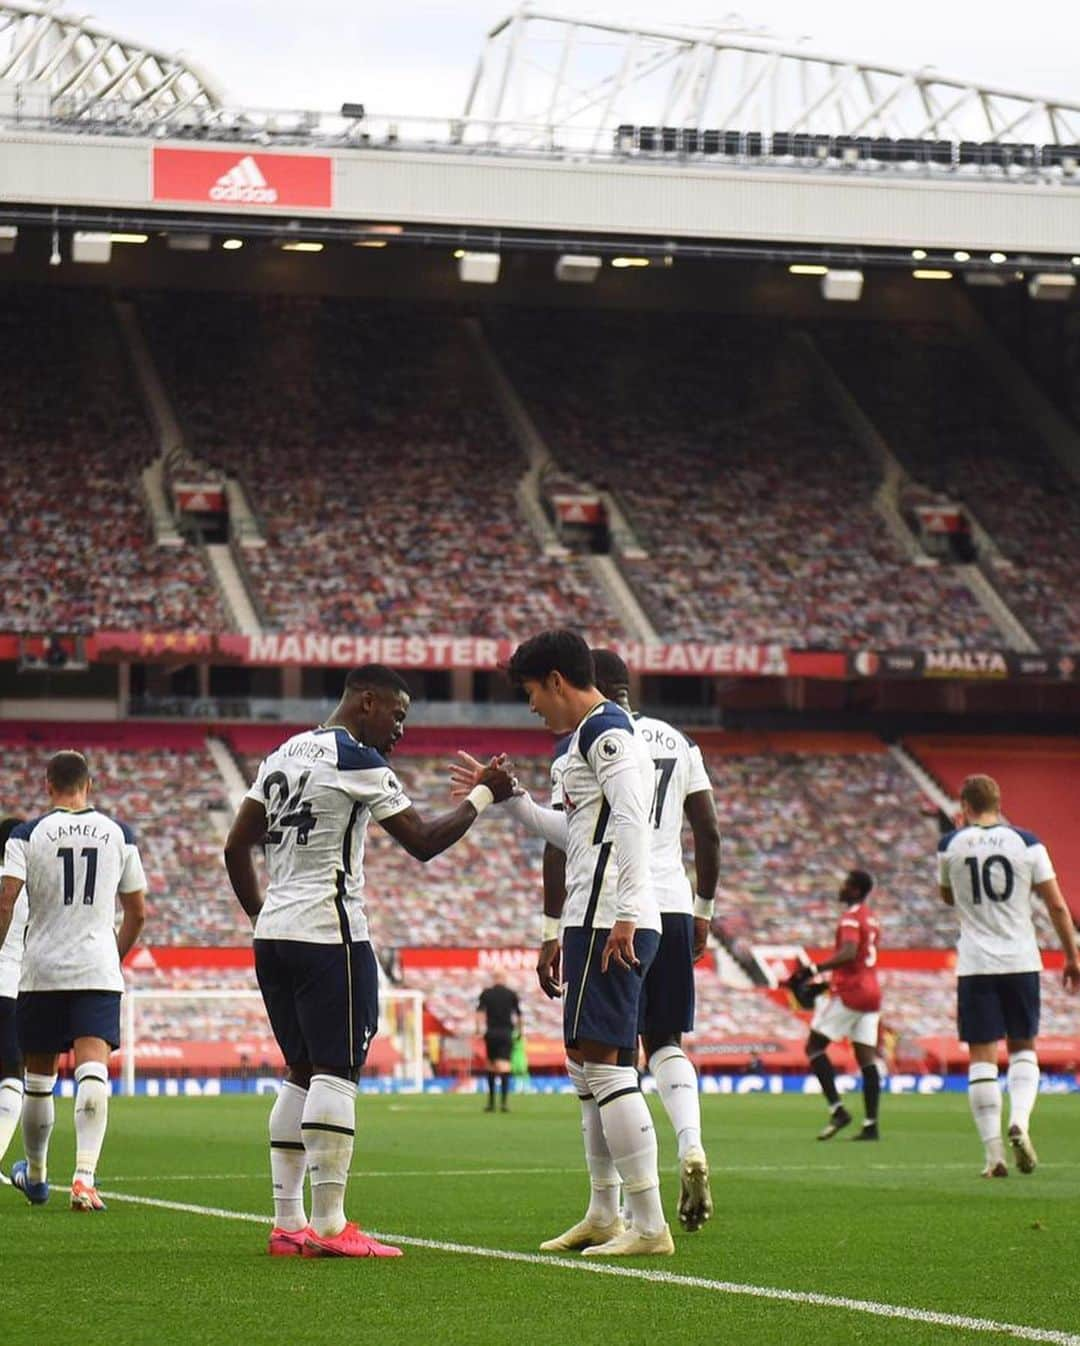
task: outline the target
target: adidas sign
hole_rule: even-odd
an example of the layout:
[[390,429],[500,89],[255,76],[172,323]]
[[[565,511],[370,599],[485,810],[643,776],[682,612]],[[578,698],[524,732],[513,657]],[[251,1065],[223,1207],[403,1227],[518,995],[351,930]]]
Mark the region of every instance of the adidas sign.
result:
[[209,191],[210,200],[222,202],[239,202],[255,204],[274,204],[278,198],[277,190],[269,185],[253,157],[249,155],[244,157],[216,181]]

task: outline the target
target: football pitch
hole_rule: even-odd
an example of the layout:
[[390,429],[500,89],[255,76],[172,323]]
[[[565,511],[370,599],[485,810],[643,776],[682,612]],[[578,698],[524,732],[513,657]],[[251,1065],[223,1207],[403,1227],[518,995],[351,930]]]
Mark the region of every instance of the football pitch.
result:
[[880,1144],[850,1144],[847,1131],[825,1145],[813,1139],[825,1116],[820,1101],[798,1097],[704,1097],[716,1214],[702,1232],[688,1236],[676,1225],[674,1139],[653,1098],[676,1256],[603,1262],[538,1253],[537,1244],[580,1218],[586,1194],[576,1100],[571,1096],[513,1096],[510,1114],[484,1115],[480,1096],[360,1098],[349,1215],[406,1251],[402,1260],[320,1260],[268,1258],[267,1097],[114,1100],[99,1182],[110,1208],[102,1215],[75,1215],[65,1200],[72,1155],[71,1100],[58,1099],[50,1172],[57,1184],[46,1207],[31,1208],[12,1188],[0,1188],[0,1342],[15,1346],[48,1340],[120,1346],[125,1343],[545,1343],[693,1343],[1047,1341],[1080,1346],[1080,1294],[1076,1287],[1077,1232],[1080,1225],[1080,1103],[1066,1095],[1041,1098],[1032,1130],[1042,1161],[1034,1176],[981,1181],[980,1151],[963,1096],[885,1098]]

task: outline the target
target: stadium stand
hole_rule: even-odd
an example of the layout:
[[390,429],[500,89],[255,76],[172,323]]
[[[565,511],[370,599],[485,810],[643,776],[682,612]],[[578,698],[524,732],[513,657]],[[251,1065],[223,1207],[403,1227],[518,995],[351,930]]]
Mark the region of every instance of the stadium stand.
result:
[[217,591],[198,551],[190,547],[162,549],[154,545],[137,475],[155,453],[106,299],[95,293],[52,292],[38,289],[4,289],[0,306],[0,339],[6,356],[0,366],[0,438],[5,500],[5,548],[0,563],[0,627],[3,631],[85,633],[100,629],[221,630],[226,623]]
[[1041,441],[952,329],[937,324],[895,326],[884,323],[833,323],[816,325],[814,337],[898,457],[920,483],[968,507],[991,535],[1009,564],[990,571],[994,584],[1031,635],[1045,648],[1080,649],[1080,596],[1075,579],[1080,565],[1080,499]]
[[791,647],[992,646],[1000,642],[995,629],[966,587],[945,573],[911,565],[871,507],[878,474],[785,338],[786,328],[766,321],[649,313],[592,314],[543,312],[492,319],[490,339],[530,404],[559,463],[617,496],[650,558],[620,563],[659,633],[668,640],[775,642]]
[[192,295],[180,307],[164,297],[143,299],[144,324],[194,450],[201,458],[242,478],[263,521],[267,547],[248,551],[246,561],[264,621],[270,628],[402,635],[439,633],[510,638],[560,623],[580,626],[596,636],[618,633],[618,623],[582,560],[546,558],[518,513],[514,490],[526,466],[478,373],[460,320],[344,301]]

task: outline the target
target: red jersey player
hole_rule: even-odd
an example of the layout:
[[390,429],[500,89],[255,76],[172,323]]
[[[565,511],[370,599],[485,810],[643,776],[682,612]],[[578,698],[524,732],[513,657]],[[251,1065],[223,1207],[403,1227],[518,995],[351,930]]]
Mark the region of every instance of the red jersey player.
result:
[[880,1059],[877,1049],[881,995],[876,969],[880,927],[867,902],[874,879],[864,870],[851,870],[837,894],[845,909],[838,925],[835,954],[817,966],[817,973],[832,971],[830,991],[817,1001],[806,1045],[806,1055],[832,1111],[828,1123],[817,1138],[826,1141],[853,1120],[837,1092],[834,1068],[826,1052],[831,1041],[850,1039],[862,1073],[865,1122],[853,1140],[879,1140],[877,1117],[881,1084]]

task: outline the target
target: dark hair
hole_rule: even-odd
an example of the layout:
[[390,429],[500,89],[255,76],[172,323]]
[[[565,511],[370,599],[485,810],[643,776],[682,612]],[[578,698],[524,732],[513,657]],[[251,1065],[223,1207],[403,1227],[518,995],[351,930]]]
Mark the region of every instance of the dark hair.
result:
[[595,670],[592,652],[583,637],[570,629],[560,628],[543,632],[525,641],[516,648],[508,664],[508,673],[512,682],[520,688],[526,680],[541,682],[551,673],[557,670],[572,687],[583,689],[595,685]]
[[874,887],[874,882],[873,878],[867,871],[859,869],[854,869],[849,872],[848,878],[854,882],[859,889],[862,897],[865,899]]
[[345,692],[373,689],[399,691],[411,696],[411,689],[403,676],[387,666],[373,663],[364,665],[353,670],[348,675],[345,682]]
[[630,685],[630,674],[627,664],[615,651],[604,648],[600,649],[593,648],[592,652],[595,668],[596,684],[606,695],[615,696],[621,691],[628,690]]
[[46,771],[47,782],[56,790],[62,793],[69,793],[89,784],[90,776],[87,761],[81,753],[73,750],[64,750],[54,754],[48,761]]
[[980,814],[999,811],[1001,804],[1000,788],[993,778],[983,774],[977,774],[966,777],[962,784],[959,798],[974,812]]
[[2,859],[4,849],[12,831],[24,820],[20,817],[10,816],[0,820],[0,859]]

